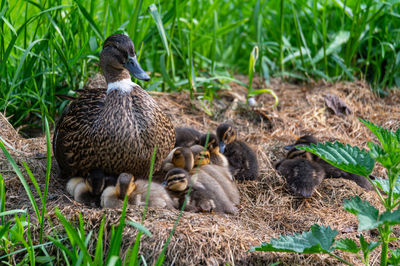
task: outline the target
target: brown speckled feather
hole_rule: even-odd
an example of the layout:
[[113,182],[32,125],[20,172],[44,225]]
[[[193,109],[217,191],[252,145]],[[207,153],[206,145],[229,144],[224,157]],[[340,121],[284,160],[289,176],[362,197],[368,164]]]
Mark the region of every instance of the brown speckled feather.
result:
[[165,116],[160,108],[148,93],[136,85],[129,94],[115,90],[107,95],[105,88],[89,89],[83,91],[80,98],[70,103],[63,113],[58,122],[55,130],[53,146],[55,155],[64,176],[86,176],[89,170],[99,168],[108,173],[117,175],[123,172],[131,173],[137,178],[147,178],[150,167],[153,148],[157,146],[155,170],[159,169],[162,161],[174,147],[175,135],[173,126],[169,118]]

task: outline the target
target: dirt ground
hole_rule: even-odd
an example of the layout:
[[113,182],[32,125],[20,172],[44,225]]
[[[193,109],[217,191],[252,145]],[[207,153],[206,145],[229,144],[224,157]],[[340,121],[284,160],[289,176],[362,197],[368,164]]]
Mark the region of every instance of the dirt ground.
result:
[[[376,140],[357,118],[363,118],[393,130],[400,128],[400,90],[393,91],[388,98],[381,99],[374,95],[364,82],[330,84],[322,82],[303,84],[292,84],[273,79],[270,85],[280,99],[278,108],[272,109],[274,101],[271,95],[263,94],[256,97],[257,107],[250,109],[244,105],[246,89],[236,84],[230,84],[230,88],[222,89],[213,103],[213,117],[206,115],[197,99],[191,99],[187,93],[151,93],[161,107],[171,118],[175,126],[189,126],[205,132],[215,130],[219,123],[229,121],[237,127],[240,139],[253,147],[257,154],[260,167],[259,180],[240,182],[241,202],[238,215],[184,213],[167,250],[166,265],[201,264],[264,265],[278,261],[288,265],[297,264],[305,265],[338,264],[338,261],[326,255],[303,255],[280,253],[246,253],[249,248],[284,234],[306,231],[315,223],[328,226],[339,231],[338,238],[345,237],[356,239],[359,235],[355,216],[345,211],[342,206],[345,199],[356,194],[380,208],[378,196],[373,192],[366,192],[351,181],[340,179],[325,179],[311,199],[305,201],[290,194],[283,179],[274,169],[273,164],[284,156],[283,146],[292,143],[297,137],[310,132],[323,141],[337,141],[366,148],[367,142]],[[104,210],[88,207],[74,201],[65,191],[65,181],[57,179],[57,169],[53,168],[51,176],[47,207],[57,229],[61,228],[54,215],[55,208],[74,221],[81,212],[86,222],[85,229],[97,232],[102,216],[106,215],[106,237],[110,233],[111,225],[118,223],[120,210]],[[9,150],[23,170],[22,161],[26,161],[43,189],[44,185],[46,143],[44,138],[22,139],[4,117],[0,115],[0,136],[10,146]],[[178,211],[150,209],[144,225],[153,233],[152,237],[143,237],[140,251],[150,264],[157,258],[178,215]],[[0,153],[0,172],[5,179],[6,193],[6,209],[31,209],[25,190],[4,155]],[[344,101],[353,112],[348,115],[335,115],[325,106],[324,97],[328,94],[334,94]],[[135,240],[136,229],[125,227],[123,254]],[[128,218],[140,222],[143,207],[131,207],[128,212]],[[355,256],[337,252],[341,256],[355,264],[361,263]],[[367,240],[378,240],[376,231],[364,232]],[[371,255],[371,264],[379,264],[379,249]],[[385,176],[383,169],[377,165],[373,173],[378,176]],[[95,237],[90,245],[95,248]],[[46,226],[49,233],[52,227]],[[237,77],[245,81],[246,77]]]

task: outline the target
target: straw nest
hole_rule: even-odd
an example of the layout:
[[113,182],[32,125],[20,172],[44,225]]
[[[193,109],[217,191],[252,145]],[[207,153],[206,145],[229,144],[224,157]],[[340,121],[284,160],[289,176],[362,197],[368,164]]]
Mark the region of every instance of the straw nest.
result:
[[[239,184],[241,195],[240,213],[235,216],[229,215],[184,213],[168,247],[166,257],[166,264],[205,264],[212,265],[226,263],[241,265],[246,264],[256,265],[279,261],[285,264],[335,264],[339,262],[326,255],[302,255],[278,253],[246,253],[250,247],[280,236],[308,230],[313,223],[326,225],[336,229],[339,233],[338,237],[347,237],[355,239],[358,237],[356,217],[342,209],[343,200],[357,194],[376,206],[380,206],[377,196],[372,192],[365,192],[355,184],[349,181],[340,179],[325,179],[312,198],[306,201],[291,195],[285,185],[285,181],[273,168],[273,163],[283,157],[283,146],[293,141],[295,137],[307,133],[314,134],[323,141],[337,141],[366,148],[367,141],[375,141],[372,135],[356,117],[360,117],[396,131],[400,124],[400,90],[393,91],[388,98],[381,99],[374,95],[364,82],[328,84],[324,82],[295,85],[272,79],[270,86],[280,98],[279,106],[272,111],[273,97],[268,94],[258,95],[256,100],[259,107],[248,109],[244,104],[246,89],[238,85],[230,84],[230,89],[223,89],[213,103],[213,117],[206,115],[200,101],[191,98],[185,93],[151,93],[162,108],[171,118],[175,126],[190,126],[203,131],[214,130],[220,122],[230,121],[237,127],[240,138],[250,144],[257,153],[260,165],[260,177],[258,181],[247,181]],[[61,228],[53,214],[56,207],[71,220],[76,220],[82,212],[87,230],[98,230],[103,213],[106,215],[106,238],[110,235],[111,225],[119,223],[120,210],[103,210],[84,206],[72,200],[64,189],[65,181],[56,178],[57,168],[53,168],[47,206],[56,228]],[[22,139],[4,117],[0,113],[0,135],[7,144],[14,148],[9,150],[19,164],[26,161],[41,184],[44,183],[45,169],[45,138]],[[152,237],[143,237],[140,251],[149,263],[153,262],[159,254],[178,215],[178,211],[150,209],[144,224],[153,233]],[[5,177],[6,193],[6,209],[24,208],[31,210],[30,204],[19,180],[3,155],[0,154],[0,173]],[[352,110],[352,114],[345,116],[334,115],[327,109],[323,97],[330,93],[336,94]],[[122,254],[135,240],[136,230],[130,227],[125,227]],[[132,207],[127,214],[128,219],[140,221],[143,209],[139,207]],[[365,232],[367,240],[377,240],[377,231]],[[355,264],[361,263],[353,255],[339,254]],[[372,254],[371,262],[374,264],[379,262],[379,249]],[[383,168],[377,167],[374,174],[384,176]],[[104,84],[98,75],[91,84]],[[95,249],[94,241],[90,248]],[[237,77],[245,81],[246,77]],[[47,231],[52,230],[48,224]]]

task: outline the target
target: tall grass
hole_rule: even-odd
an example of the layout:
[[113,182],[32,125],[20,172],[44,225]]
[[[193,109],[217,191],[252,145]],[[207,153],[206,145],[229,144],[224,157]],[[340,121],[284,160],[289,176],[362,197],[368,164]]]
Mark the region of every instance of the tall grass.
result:
[[298,79],[321,78],[328,80],[351,80],[355,78],[367,79],[378,92],[385,93],[384,89],[400,85],[400,3],[396,1],[354,0],[295,0],[283,1],[251,0],[247,1],[233,0],[185,1],[116,0],[112,1],[52,0],[45,1],[9,0],[0,0],[0,87],[0,110],[5,110],[14,125],[37,125],[43,116],[52,121],[67,103],[56,95],[73,95],[75,90],[83,87],[88,78],[98,71],[99,52],[105,38],[114,32],[125,32],[133,39],[136,47],[140,52],[142,66],[153,74],[151,82],[145,85],[148,89],[165,91],[178,90],[189,90],[193,97],[199,97],[210,105],[217,90],[237,72],[247,73],[248,57],[254,46],[258,46],[260,57],[256,67],[257,73]]

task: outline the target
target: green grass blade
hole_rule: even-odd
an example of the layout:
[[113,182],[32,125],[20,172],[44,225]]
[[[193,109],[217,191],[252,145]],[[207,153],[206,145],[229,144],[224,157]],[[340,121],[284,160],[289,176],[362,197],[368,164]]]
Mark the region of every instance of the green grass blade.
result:
[[158,30],[163,44],[165,49],[167,52],[167,56],[171,55],[170,54],[170,52],[167,39],[166,36],[165,30],[159,13],[158,14],[157,8],[155,4],[151,4],[149,7],[149,11],[155,21],[156,25]]

